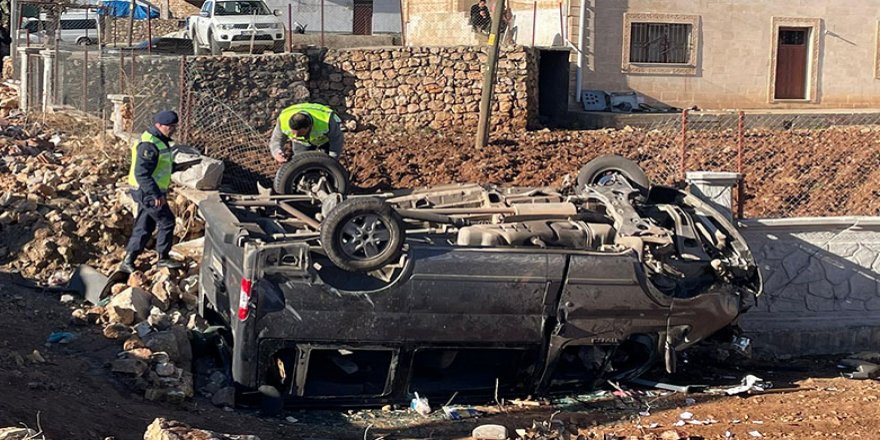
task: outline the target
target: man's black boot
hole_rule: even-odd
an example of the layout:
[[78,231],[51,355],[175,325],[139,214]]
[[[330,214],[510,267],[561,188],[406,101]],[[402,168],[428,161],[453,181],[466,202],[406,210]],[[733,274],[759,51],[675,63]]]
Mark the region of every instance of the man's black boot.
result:
[[132,273],[136,271],[135,265],[135,261],[137,257],[137,255],[133,253],[126,253],[126,254],[123,260],[120,264],[118,270],[129,273]]
[[157,265],[159,268],[178,269],[184,269],[184,264],[168,257],[163,257],[159,259]]

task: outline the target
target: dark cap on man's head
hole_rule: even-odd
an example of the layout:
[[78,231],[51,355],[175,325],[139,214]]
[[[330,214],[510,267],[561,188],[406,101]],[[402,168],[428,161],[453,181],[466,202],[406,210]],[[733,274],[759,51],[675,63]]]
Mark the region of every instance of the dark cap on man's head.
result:
[[158,113],[154,117],[154,122],[164,125],[172,125],[177,124],[179,120],[176,112],[172,111],[163,111]]

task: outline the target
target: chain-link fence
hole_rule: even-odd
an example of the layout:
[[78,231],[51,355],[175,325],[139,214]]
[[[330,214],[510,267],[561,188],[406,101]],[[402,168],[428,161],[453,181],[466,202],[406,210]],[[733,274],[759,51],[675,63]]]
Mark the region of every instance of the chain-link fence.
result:
[[730,171],[742,174],[743,182],[738,191],[736,208],[741,216],[770,218],[808,216],[880,215],[880,115],[876,112],[854,113],[761,113],[726,112],[718,113],[685,114],[683,161],[685,170]]

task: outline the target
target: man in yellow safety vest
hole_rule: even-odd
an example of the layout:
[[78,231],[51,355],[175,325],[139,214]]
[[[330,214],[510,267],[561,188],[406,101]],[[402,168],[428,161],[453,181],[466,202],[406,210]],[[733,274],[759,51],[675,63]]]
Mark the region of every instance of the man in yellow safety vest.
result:
[[313,103],[300,103],[285,108],[279,116],[272,134],[269,147],[274,158],[281,163],[285,162],[290,159],[290,155],[284,150],[285,140],[290,139],[292,143],[292,153],[314,150],[322,150],[337,159],[342,155],[343,145],[343,135],[341,129],[341,120],[329,106]]
[[166,195],[171,182],[171,176],[173,165],[173,152],[171,146],[171,137],[177,129],[178,117],[174,111],[163,111],[154,116],[154,125],[146,130],[138,140],[131,147],[131,165],[127,181],[132,187],[131,195],[137,204],[137,210],[133,232],[126,248],[126,255],[119,269],[130,273],[135,271],[135,260],[144,249],[154,230],[158,228],[156,239],[156,250],[159,256],[158,266],[174,269],[182,268],[182,264],[170,258],[175,218],[168,205]]

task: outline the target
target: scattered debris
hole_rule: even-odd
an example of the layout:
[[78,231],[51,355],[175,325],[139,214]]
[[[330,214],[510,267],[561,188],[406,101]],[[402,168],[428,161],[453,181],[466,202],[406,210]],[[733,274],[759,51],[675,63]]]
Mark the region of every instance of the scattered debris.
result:
[[75,339],[76,337],[75,333],[67,332],[57,331],[50,334],[47,339],[47,343],[67,344]]
[[478,417],[483,414],[475,408],[470,406],[443,406],[442,408],[444,413],[448,419],[453,420],[457,420],[469,418]]
[[410,405],[410,409],[423,416],[426,416],[431,413],[431,408],[427,398],[418,397],[420,396],[416,391],[415,396],[412,400]]
[[259,437],[251,435],[236,435],[224,434],[193,428],[191,426],[181,422],[161,418],[156,418],[148,427],[142,439],[146,440],[196,439],[229,440],[260,440]]
[[486,425],[481,425],[473,429],[471,437],[475,440],[507,440],[507,428],[501,425],[493,424],[488,424]]
[[860,380],[880,378],[880,365],[864,360],[849,358],[840,361],[839,368],[854,368],[856,371],[849,373],[843,373],[843,376],[850,379],[856,379]]
[[31,429],[27,428],[19,427],[9,427],[5,428],[0,428],[0,440],[26,440],[37,439],[39,434],[35,431]]
[[772,383],[766,382],[762,379],[753,375],[746,375],[741,381],[741,385],[725,389],[722,391],[728,395],[736,395],[744,393],[763,392],[767,389],[772,388]]

